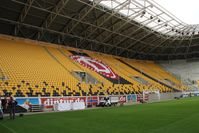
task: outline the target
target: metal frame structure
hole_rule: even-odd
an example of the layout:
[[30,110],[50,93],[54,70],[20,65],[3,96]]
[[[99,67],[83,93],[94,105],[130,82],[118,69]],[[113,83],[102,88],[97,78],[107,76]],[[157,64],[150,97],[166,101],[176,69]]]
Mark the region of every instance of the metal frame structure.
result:
[[[82,49],[86,49],[129,58],[147,59],[154,60],[182,59],[197,58],[199,57],[199,25],[189,25],[184,23],[170,13],[152,0],[6,0],[1,2],[0,9],[0,29],[1,27],[0,33],[18,36],[35,40],[50,42],[75,47]],[[109,2],[109,6],[105,4]]]

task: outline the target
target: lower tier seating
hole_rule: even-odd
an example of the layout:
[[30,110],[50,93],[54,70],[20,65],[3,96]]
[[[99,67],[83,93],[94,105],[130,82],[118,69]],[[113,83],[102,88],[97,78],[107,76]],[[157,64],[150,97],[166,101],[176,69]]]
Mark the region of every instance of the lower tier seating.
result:
[[[158,89],[162,92],[170,92],[175,91],[170,88],[161,84],[150,79],[138,72],[137,72],[113,57],[106,55],[101,54],[100,56],[91,52],[87,51],[82,52],[79,57],[79,58],[75,60],[78,53],[81,53],[79,50],[70,48],[59,47],[55,45],[49,44],[36,43],[32,41],[25,41],[10,37],[0,37],[0,96],[6,96],[11,95],[17,97],[35,97],[42,96],[40,97],[53,96],[80,96],[103,95],[112,95],[129,94],[142,93],[143,90],[149,90]],[[74,71],[79,71],[84,72],[90,75],[95,78],[99,82],[95,83],[88,83],[82,82],[74,75]],[[146,80],[146,84],[139,82],[131,77],[139,77],[143,80]],[[168,75],[169,79],[175,79],[174,82],[180,84],[175,78]],[[146,69],[149,74],[156,76],[153,72],[148,72],[151,69]],[[163,70],[161,70],[162,76],[166,75]],[[100,67],[104,67],[107,69],[104,70]],[[110,80],[111,77],[114,77],[114,80]],[[97,70],[93,68],[98,67]],[[103,71],[96,71],[100,69]],[[107,73],[108,70],[111,73]],[[186,87],[182,88],[186,90]],[[82,60],[78,62],[81,58]],[[89,61],[91,63],[89,66]],[[84,64],[87,62],[88,64]],[[70,52],[75,51],[77,52]]]

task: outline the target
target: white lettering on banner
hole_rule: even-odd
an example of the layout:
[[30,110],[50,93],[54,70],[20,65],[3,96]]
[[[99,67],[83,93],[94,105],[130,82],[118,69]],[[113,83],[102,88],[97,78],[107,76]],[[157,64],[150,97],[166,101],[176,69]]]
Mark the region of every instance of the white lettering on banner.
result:
[[50,98],[46,98],[46,100],[43,100],[43,104],[47,106],[48,106],[60,103],[67,103],[80,102],[84,102],[84,101],[82,98],[80,101],[80,98],[74,99],[76,100],[70,99],[60,99],[62,98],[58,99]]

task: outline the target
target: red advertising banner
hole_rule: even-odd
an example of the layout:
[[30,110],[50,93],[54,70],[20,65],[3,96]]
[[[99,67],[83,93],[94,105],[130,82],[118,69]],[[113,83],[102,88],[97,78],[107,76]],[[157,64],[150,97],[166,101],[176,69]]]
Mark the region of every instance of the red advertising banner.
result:
[[40,102],[43,106],[44,105],[45,108],[53,108],[53,105],[59,103],[66,103],[81,102],[85,102],[87,106],[88,105],[97,105],[98,101],[98,97],[97,96],[94,96],[90,97],[86,97],[88,98],[84,97],[72,97],[56,98],[49,98],[51,97],[47,98],[40,98]]
[[69,98],[40,98],[40,101],[42,105],[44,105],[45,108],[53,108],[53,105],[59,103],[66,103],[81,102],[79,101],[84,102],[86,102],[86,97],[71,97]]
[[126,96],[120,96],[119,99],[120,104],[121,103],[125,103],[126,101]]
[[87,97],[87,105],[97,105],[98,103],[98,97],[97,96],[93,96],[91,97]]
[[141,98],[141,95],[137,94],[137,102],[140,102]]
[[[145,94],[144,96],[146,96],[143,98],[143,95],[142,94],[139,94],[137,95],[137,102],[140,102],[140,101],[148,101],[149,100],[149,95],[148,94]],[[144,99],[144,100],[143,100]]]

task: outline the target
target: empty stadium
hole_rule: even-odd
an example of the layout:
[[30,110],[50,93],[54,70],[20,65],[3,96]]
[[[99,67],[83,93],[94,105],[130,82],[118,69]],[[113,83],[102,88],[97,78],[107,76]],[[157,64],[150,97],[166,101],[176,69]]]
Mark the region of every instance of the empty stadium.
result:
[[[1,99],[6,99],[9,103],[9,97],[14,97],[18,104],[16,106],[16,120],[9,120],[9,105],[2,106],[4,117],[0,122],[0,131],[3,133],[23,133],[28,132],[32,133],[39,132],[45,133],[84,132],[116,132],[120,133],[124,132],[147,133],[190,133],[199,133],[198,125],[199,95],[198,87],[199,83],[199,77],[198,73],[199,69],[198,51],[199,47],[199,25],[186,23],[164,6],[161,2],[150,0],[2,0],[0,6],[0,95]],[[176,6],[181,6],[183,2],[179,2]]]

